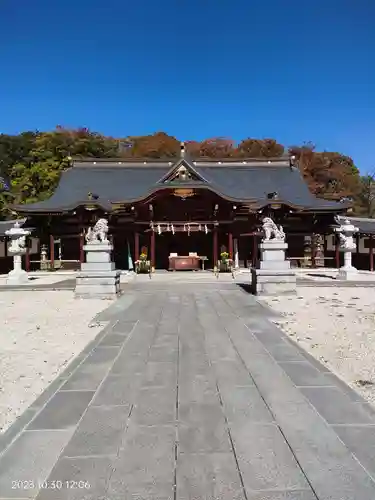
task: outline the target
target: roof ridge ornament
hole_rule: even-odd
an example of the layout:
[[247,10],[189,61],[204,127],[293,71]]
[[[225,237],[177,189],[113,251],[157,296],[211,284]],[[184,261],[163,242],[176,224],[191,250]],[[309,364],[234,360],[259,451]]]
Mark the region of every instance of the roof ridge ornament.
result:
[[180,152],[180,156],[181,158],[185,158],[186,152],[185,146],[185,142],[182,141],[180,144],[181,151]]

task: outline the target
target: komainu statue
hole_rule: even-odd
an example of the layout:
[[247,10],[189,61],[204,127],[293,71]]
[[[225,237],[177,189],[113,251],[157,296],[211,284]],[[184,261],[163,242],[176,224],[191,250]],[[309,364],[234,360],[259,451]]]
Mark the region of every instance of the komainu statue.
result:
[[96,223],[93,228],[89,228],[85,236],[87,244],[92,244],[97,242],[108,243],[109,241],[107,237],[108,231],[108,222],[105,218],[100,218]]
[[277,226],[273,220],[269,217],[266,217],[262,219],[263,225],[263,230],[265,234],[264,241],[268,241],[272,239],[278,240],[281,241],[285,241],[285,234],[281,225],[278,228]]

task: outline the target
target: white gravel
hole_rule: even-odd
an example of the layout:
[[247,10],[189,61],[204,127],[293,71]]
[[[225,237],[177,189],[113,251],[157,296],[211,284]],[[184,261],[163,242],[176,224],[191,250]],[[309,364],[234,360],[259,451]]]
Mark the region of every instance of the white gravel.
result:
[[88,326],[97,314],[112,302],[104,300],[75,300],[72,291],[56,291],[14,292],[0,292],[0,432],[4,432],[9,426],[36,398],[56,377],[66,366],[100,331],[100,325]]
[[335,288],[331,287],[307,288],[300,287],[297,293],[297,297],[290,297],[268,298],[262,299],[276,311],[283,315],[283,319],[275,322],[291,337],[312,355],[326,365],[338,376],[366,398],[370,402],[375,405],[375,288]]

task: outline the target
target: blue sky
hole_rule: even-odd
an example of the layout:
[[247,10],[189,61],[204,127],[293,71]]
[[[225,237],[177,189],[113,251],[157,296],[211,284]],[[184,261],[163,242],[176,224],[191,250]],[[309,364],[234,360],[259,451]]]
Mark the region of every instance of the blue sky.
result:
[[48,130],[58,124],[69,127],[83,126],[115,137],[146,134],[162,130],[174,135],[181,140],[197,140],[217,136],[232,137],[235,141],[247,137],[273,137],[287,146],[312,141],[318,148],[341,152],[352,156],[362,172],[375,170],[372,144],[375,138],[375,0],[315,0],[310,2],[298,0],[150,0],[136,3],[117,0],[19,0],[2,0],[0,7],[0,133],[15,133],[31,129]]

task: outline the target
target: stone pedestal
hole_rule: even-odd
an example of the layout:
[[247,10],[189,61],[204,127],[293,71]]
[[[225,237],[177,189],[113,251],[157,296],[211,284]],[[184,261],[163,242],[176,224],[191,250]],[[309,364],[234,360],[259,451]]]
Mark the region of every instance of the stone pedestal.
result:
[[28,275],[26,271],[22,269],[22,255],[14,255],[13,260],[13,270],[8,273],[6,281],[6,285],[22,285],[28,283]]
[[273,239],[263,241],[260,245],[261,259],[259,268],[251,268],[252,282],[252,292],[257,295],[271,295],[292,294],[296,294],[296,274],[290,267],[290,262],[285,259],[285,252],[289,245],[282,240]]
[[351,250],[347,250],[344,254],[344,266],[340,268],[337,277],[338,280],[354,280],[358,279],[358,270],[353,266],[352,265],[352,252]]
[[116,298],[120,292],[120,277],[121,271],[115,269],[115,265],[111,260],[111,253],[114,247],[109,243],[94,242],[84,246],[83,248],[86,253],[86,262],[81,264],[81,271],[77,274],[76,278],[75,297],[80,298],[96,298],[109,299]]

